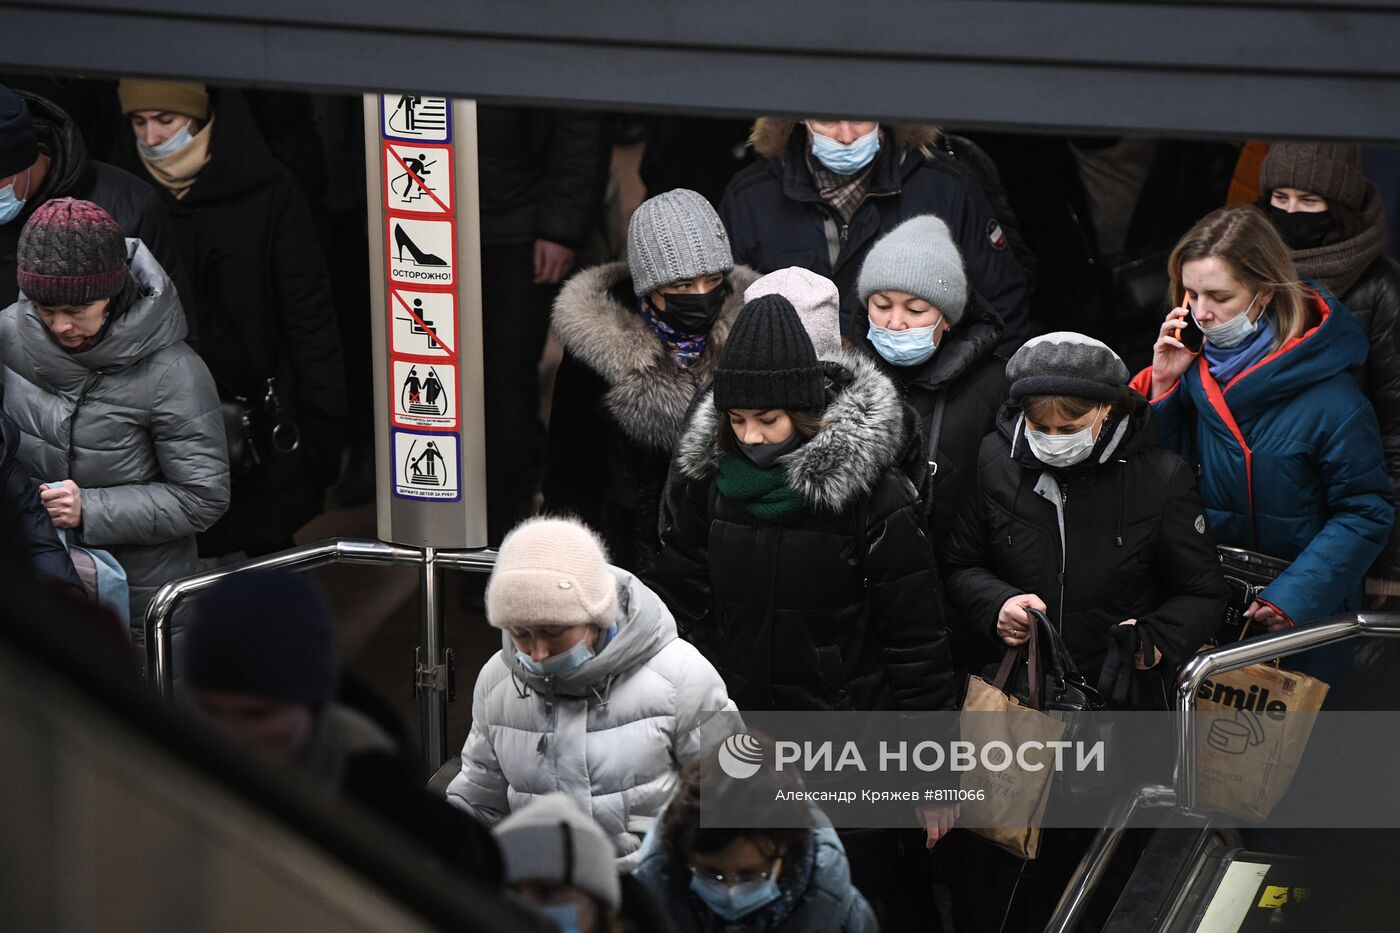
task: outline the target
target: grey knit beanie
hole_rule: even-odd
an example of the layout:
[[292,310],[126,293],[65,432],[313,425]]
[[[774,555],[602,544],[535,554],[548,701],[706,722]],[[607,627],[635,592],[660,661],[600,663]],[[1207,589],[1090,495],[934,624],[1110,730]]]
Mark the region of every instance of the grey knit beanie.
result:
[[119,293],[127,281],[127,257],[125,236],[117,222],[99,206],[91,202],[69,198],[46,201],[32,215],[21,230],[16,251],[16,279],[20,291],[35,304],[50,306],[84,305]]
[[1010,399],[1014,404],[1031,395],[1071,396],[1102,401],[1114,401],[1122,396],[1129,379],[1127,367],[1114,351],[1096,339],[1075,332],[1056,332],[1033,338],[1025,343],[1007,362],[1006,375],[1010,385]]
[[781,295],[763,295],[744,305],[737,318],[722,351],[713,379],[713,402],[720,411],[739,409],[802,411],[820,410],[825,407],[825,386],[824,375],[811,341],[791,303]]
[[905,221],[877,242],[867,256],[860,271],[857,286],[860,301],[864,304],[874,292],[890,290],[908,293],[929,302],[943,313],[950,326],[955,326],[962,317],[967,303],[968,286],[961,253],[944,221],[934,215],[922,215]]
[[806,269],[793,266],[760,277],[748,287],[743,296],[746,303],[765,295],[781,295],[791,303],[808,335],[819,358],[830,358],[841,349],[839,310],[840,298],[838,288],[832,280]]
[[1262,191],[1267,192],[1279,187],[1289,187],[1320,194],[1331,205],[1337,205],[1353,212],[1360,213],[1369,184],[1362,170],[1360,149],[1357,145],[1285,142],[1272,145],[1261,166],[1260,185]]
[[628,231],[628,260],[635,294],[640,297],[648,294],[661,286],[683,279],[730,272],[734,266],[727,232],[715,210],[703,196],[689,189],[675,189],[646,200],[633,212]]
[[590,894],[603,904],[615,910],[621,905],[621,888],[615,861],[617,852],[607,834],[565,793],[553,793],[537,798],[521,809],[509,815],[492,829],[504,861],[506,883],[539,881],[572,886]]

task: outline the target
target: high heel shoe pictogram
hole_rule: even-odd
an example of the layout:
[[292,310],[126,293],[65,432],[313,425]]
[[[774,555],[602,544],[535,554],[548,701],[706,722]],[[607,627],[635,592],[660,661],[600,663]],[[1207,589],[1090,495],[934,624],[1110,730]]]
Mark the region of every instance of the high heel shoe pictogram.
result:
[[447,262],[434,254],[425,252],[414,243],[404,230],[400,224],[396,224],[394,230],[394,237],[398,254],[398,260],[402,262],[405,248],[409,251],[416,265],[425,266],[448,266]]

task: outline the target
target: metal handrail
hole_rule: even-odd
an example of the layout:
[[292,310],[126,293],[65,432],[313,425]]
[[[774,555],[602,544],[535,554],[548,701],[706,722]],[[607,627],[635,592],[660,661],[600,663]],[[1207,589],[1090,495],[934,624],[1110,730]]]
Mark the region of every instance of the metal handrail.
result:
[[245,561],[167,583],[158,590],[147,610],[144,629],[148,682],[163,700],[170,703],[174,695],[174,667],[171,618],[177,603],[188,595],[203,591],[232,576],[251,571],[277,569],[303,571],[334,563],[394,565],[415,565],[421,567],[421,643],[415,663],[414,686],[420,699],[423,754],[430,774],[443,763],[446,746],[446,705],[451,685],[451,652],[445,649],[437,570],[440,566],[468,572],[490,573],[498,555],[494,549],[442,551],[432,547],[412,548],[370,539],[332,539]]
[[1324,621],[1278,632],[1264,634],[1196,655],[1184,664],[1178,675],[1176,690],[1178,712],[1176,790],[1178,806],[1188,811],[1194,810],[1196,803],[1196,696],[1202,682],[1211,676],[1236,671],[1254,664],[1341,642],[1357,637],[1400,637],[1400,613],[1378,613],[1336,616]]

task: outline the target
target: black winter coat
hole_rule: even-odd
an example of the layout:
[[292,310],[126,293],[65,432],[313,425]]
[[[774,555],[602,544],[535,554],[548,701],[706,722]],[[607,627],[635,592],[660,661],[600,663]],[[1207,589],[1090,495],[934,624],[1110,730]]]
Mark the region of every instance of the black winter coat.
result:
[[[762,273],[797,265],[833,279],[842,295],[843,330],[850,335],[865,330],[852,324],[864,316],[857,307],[856,281],[865,257],[877,238],[913,216],[933,214],[946,221],[961,250],[971,287],[994,305],[1004,322],[1003,346],[1014,349],[1026,335],[1027,281],[988,202],[971,174],[945,154],[906,147],[890,127],[871,171],[868,195],[847,226],[842,226],[818,192],[806,163],[806,131],[789,127],[785,140],[758,142],[764,132],[781,133],[782,121],[760,121],[754,132],[759,152],[774,155],[741,171],[730,183],[718,210],[729,233],[735,261],[745,263]],[[830,261],[826,228],[828,216],[836,220],[843,245],[834,264]]]
[[735,704],[746,710],[943,710],[957,707],[936,571],[916,492],[897,464],[907,439],[904,408],[895,389],[868,358],[847,351],[839,363],[826,364],[830,385],[823,429],[785,460],[790,484],[811,504],[809,513],[783,525],[757,519],[742,504],[720,496],[715,478],[723,455],[715,443],[723,418],[708,392],[698,400],[676,451],[675,468],[683,483],[671,524],[662,531],[663,553],[648,582],[666,599],[683,631],[718,669]]
[[27,554],[31,571],[40,578],[68,584],[81,590],[81,584],[67,551],[58,537],[47,510],[39,497],[37,484],[20,462],[17,455],[20,447],[20,430],[8,414],[0,410],[0,493],[15,511],[23,539],[20,549]]
[[[902,391],[917,418],[921,456],[930,474],[921,485],[929,512],[929,531],[936,551],[941,552],[974,479],[982,438],[995,429],[997,415],[1007,395],[1006,360],[996,352],[1003,326],[994,309],[976,293],[971,291],[963,320],[943,338],[935,354],[925,363],[911,367],[894,367],[884,361],[863,334],[856,343],[876,361]],[[944,403],[936,450],[932,448],[935,416],[940,398]]]
[[[229,512],[198,539],[202,556],[277,546],[321,511],[323,489],[335,480],[340,462],[345,389],[340,337],[328,274],[309,208],[290,172],[269,153],[238,91],[214,89],[211,94],[213,121],[209,162],[181,200],[157,186],[179,232],[179,245],[195,283],[185,311],[198,322],[200,355],[209,367],[222,398],[263,399],[268,378],[276,378],[278,396],[300,429],[300,445],[294,456],[253,478],[235,479]],[[130,133],[117,154],[123,163],[146,173]]]
[[488,246],[522,244],[541,239],[576,249],[583,245],[599,214],[609,169],[610,147],[601,116],[588,112],[484,105],[478,108],[478,139],[482,243]]
[[[1341,299],[1366,333],[1371,346],[1364,368],[1355,374],[1365,395],[1370,399],[1378,417],[1389,475],[1393,484],[1396,500],[1400,502],[1400,263],[1387,256],[1381,256],[1372,262]],[[1400,581],[1400,523],[1396,524],[1384,551],[1371,569],[1371,576]]]
[[658,509],[674,448],[695,394],[710,381],[727,333],[743,304],[743,292],[758,276],[746,267],[737,267],[726,277],[732,291],[708,339],[706,351],[689,369],[678,366],[637,312],[628,265],[624,260],[584,270],[566,282],[555,303],[552,325],[565,351],[555,379],[543,489],[546,512],[574,514],[603,536],[614,564],[639,575],[651,567],[659,550]]
[[[997,616],[1007,598],[1032,592],[1043,599],[1080,672],[1094,682],[1099,676],[1112,626],[1129,619],[1150,627],[1165,657],[1145,679],[1144,705],[1168,708],[1167,678],[1214,632],[1223,615],[1227,592],[1191,469],[1177,456],[1161,446],[1147,406],[1137,398],[1128,417],[1107,424],[1088,461],[1065,470],[1047,470],[1027,448],[1018,409],[1004,408],[997,430],[982,443],[975,485],[952,533],[944,563],[949,599],[964,621],[994,639]],[[1055,499],[1063,503],[1064,525],[1061,533]]]
[[91,159],[79,129],[62,109],[36,94],[19,91],[31,110],[34,131],[39,147],[52,161],[40,189],[28,198],[24,211],[10,223],[0,226],[0,309],[17,301],[16,252],[20,232],[34,211],[49,199],[68,197],[90,201],[100,206],[116,220],[126,236],[141,239],[176,286],[182,300],[188,293],[188,282],[171,220],[156,191],[140,178],[114,166]]

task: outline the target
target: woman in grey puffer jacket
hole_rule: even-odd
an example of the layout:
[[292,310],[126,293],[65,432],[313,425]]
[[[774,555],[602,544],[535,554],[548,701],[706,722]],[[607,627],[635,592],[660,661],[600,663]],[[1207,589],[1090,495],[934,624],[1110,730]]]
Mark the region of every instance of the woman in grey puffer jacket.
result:
[[92,203],[60,198],[37,210],[22,230],[16,259],[20,300],[0,313],[0,354],[5,366],[4,408],[23,432],[19,457],[35,480],[52,485],[41,494],[55,525],[66,530],[72,542],[111,551],[128,575],[132,629],[139,642],[146,607],[161,584],[196,572],[195,534],[213,524],[230,501],[227,450],[217,392],[206,366],[185,342],[186,320],[171,281],[140,240],[127,240],[111,217]]

